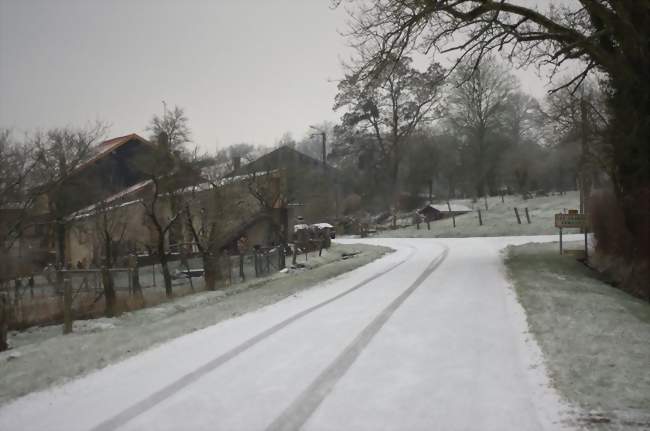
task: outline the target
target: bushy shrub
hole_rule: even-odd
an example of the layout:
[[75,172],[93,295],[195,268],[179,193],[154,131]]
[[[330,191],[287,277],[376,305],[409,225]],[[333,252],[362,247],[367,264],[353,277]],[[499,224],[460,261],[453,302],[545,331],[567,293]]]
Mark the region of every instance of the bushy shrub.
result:
[[620,203],[612,192],[606,191],[600,191],[590,196],[588,211],[590,228],[594,235],[597,255],[595,262],[600,269],[604,269],[614,278],[621,288],[650,301],[650,190],[642,189],[630,195]]
[[615,195],[608,191],[600,191],[595,193],[590,197],[588,212],[590,228],[594,235],[597,251],[605,255],[627,257],[628,251],[626,248],[629,244],[631,239],[630,234],[625,225],[625,218],[622,210],[618,204]]

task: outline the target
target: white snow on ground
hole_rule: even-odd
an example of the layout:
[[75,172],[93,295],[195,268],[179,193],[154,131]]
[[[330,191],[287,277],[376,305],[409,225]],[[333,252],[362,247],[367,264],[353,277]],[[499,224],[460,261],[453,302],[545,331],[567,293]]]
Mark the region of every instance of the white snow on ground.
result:
[[[18,396],[47,387],[54,383],[86,373],[142,351],[152,346],[278,301],[313,285],[368,263],[390,250],[385,248],[365,245],[345,245],[335,244],[319,258],[313,254],[307,260],[301,255],[298,262],[306,268],[293,269],[264,278],[252,279],[225,290],[200,292],[152,307],[124,314],[119,317],[74,321],[72,334],[63,336],[61,325],[34,327],[24,331],[10,333],[9,343],[14,349],[0,353],[0,404]],[[343,253],[350,253],[361,252],[352,258],[341,260]]]
[[[306,429],[513,430],[555,430],[570,427],[564,421],[572,416],[551,387],[534,341],[525,339],[525,316],[506,280],[498,251],[508,244],[551,240],[556,237],[519,237],[429,240],[371,239],[366,243],[387,245],[397,252],[272,305],[186,335],[67,384],[23,397],[0,408],[0,430],[94,429],[208,429],[241,430],[264,429],[292,405],[299,411],[304,401],[319,395],[308,391],[321,378],[331,389],[304,424]],[[358,337],[383,315],[387,317],[365,347],[356,352]],[[355,353],[354,361],[330,376],[321,374],[337,361],[342,352]],[[419,277],[434,260],[439,259],[446,248],[449,255],[429,277]],[[406,298],[389,315],[385,313],[400,298]],[[287,322],[287,318],[298,315],[298,319]]]
[[567,398],[583,406],[586,412],[579,420],[593,430],[650,430],[650,373],[648,369],[650,362],[650,304],[614,288],[595,278],[595,273],[569,257],[559,256],[556,249],[547,245],[534,244],[510,248],[506,263],[521,302],[526,310],[531,330],[541,345],[554,383]]
[[[560,196],[537,197],[525,200],[518,196],[505,196],[503,204],[500,197],[488,197],[488,210],[486,210],[483,199],[473,202],[467,199],[451,201],[457,204],[471,208],[473,212],[456,217],[456,227],[454,228],[451,218],[431,222],[431,230],[427,230],[427,223],[421,223],[419,231],[415,225],[393,231],[387,230],[379,232],[379,236],[388,237],[466,237],[553,234],[558,232],[554,225],[554,214],[577,208],[579,204],[579,198],[577,192],[572,191]],[[397,224],[412,224],[411,215],[401,220]],[[518,208],[522,224],[518,224],[514,211],[514,207]],[[527,223],[524,208],[528,207],[531,223]],[[479,225],[477,209],[481,210],[483,225]],[[565,229],[565,233],[570,231]]]

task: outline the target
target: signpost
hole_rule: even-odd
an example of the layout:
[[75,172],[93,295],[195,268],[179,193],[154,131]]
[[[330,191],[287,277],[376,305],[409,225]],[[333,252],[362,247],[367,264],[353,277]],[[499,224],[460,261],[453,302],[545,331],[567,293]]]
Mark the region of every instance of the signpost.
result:
[[585,259],[588,259],[588,234],[586,214],[582,213],[583,214],[578,213],[577,210],[569,210],[568,213],[555,214],[555,227],[559,228],[560,244],[560,254],[563,254],[563,228],[573,228],[582,229],[584,232]]

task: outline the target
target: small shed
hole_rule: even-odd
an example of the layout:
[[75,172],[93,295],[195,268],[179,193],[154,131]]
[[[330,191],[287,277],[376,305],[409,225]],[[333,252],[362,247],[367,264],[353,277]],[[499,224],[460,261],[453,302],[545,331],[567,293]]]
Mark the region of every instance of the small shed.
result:
[[429,204],[417,212],[427,220],[437,220],[468,213],[472,211],[472,209],[466,206],[459,204]]

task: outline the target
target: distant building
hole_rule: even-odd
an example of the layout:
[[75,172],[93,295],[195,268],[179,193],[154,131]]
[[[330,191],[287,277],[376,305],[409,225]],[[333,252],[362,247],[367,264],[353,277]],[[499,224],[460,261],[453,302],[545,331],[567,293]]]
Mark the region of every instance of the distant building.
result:
[[[219,214],[219,238],[214,238],[226,249],[233,249],[240,238],[246,237],[250,246],[275,244],[279,242],[278,229],[273,229],[273,215],[264,208],[257,196],[253,195],[243,178],[231,178],[216,185],[219,190],[218,197],[213,186],[200,176],[200,166],[189,166],[162,143],[153,143],[135,134],[106,140],[97,146],[92,156],[83,162],[67,176],[61,185],[54,188],[45,183],[40,187],[43,191],[25,212],[18,208],[0,208],[0,229],[7,229],[11,221],[19,217],[25,217],[24,229],[0,264],[0,279],[40,270],[46,264],[60,260],[72,266],[101,265],[106,247],[99,234],[100,224],[108,218],[118,231],[116,243],[111,245],[113,255],[124,257],[128,253],[147,253],[154,250],[157,235],[142,203],[152,198],[154,186],[150,170],[160,159],[170,161],[172,168],[164,180],[164,192],[159,194],[156,207],[163,219],[178,213],[173,196],[181,192],[193,195],[183,203],[195,209],[194,214]],[[179,216],[166,236],[168,250],[177,251],[183,247],[188,251],[196,251],[186,221]],[[258,174],[261,189],[270,196],[280,196],[278,174]],[[57,232],[63,233],[64,253],[63,259],[57,259]],[[278,208],[284,207],[278,197],[270,206]],[[58,205],[56,218],[51,209]],[[55,227],[65,225],[64,231]]]
[[[288,146],[282,146],[235,170],[226,176],[230,178],[240,178],[245,181],[256,176],[271,173],[277,174],[281,197],[277,203],[278,214],[284,237],[289,238],[298,217],[302,217],[305,223],[311,224],[325,222],[332,222],[339,217],[340,189],[338,182],[339,172],[336,168],[304,154]],[[238,165],[236,160],[234,166]]]
[[472,209],[463,205],[457,204],[450,204],[450,207],[446,204],[428,204],[423,208],[418,211],[425,219],[430,220],[437,220],[450,217],[468,213],[472,211]]

